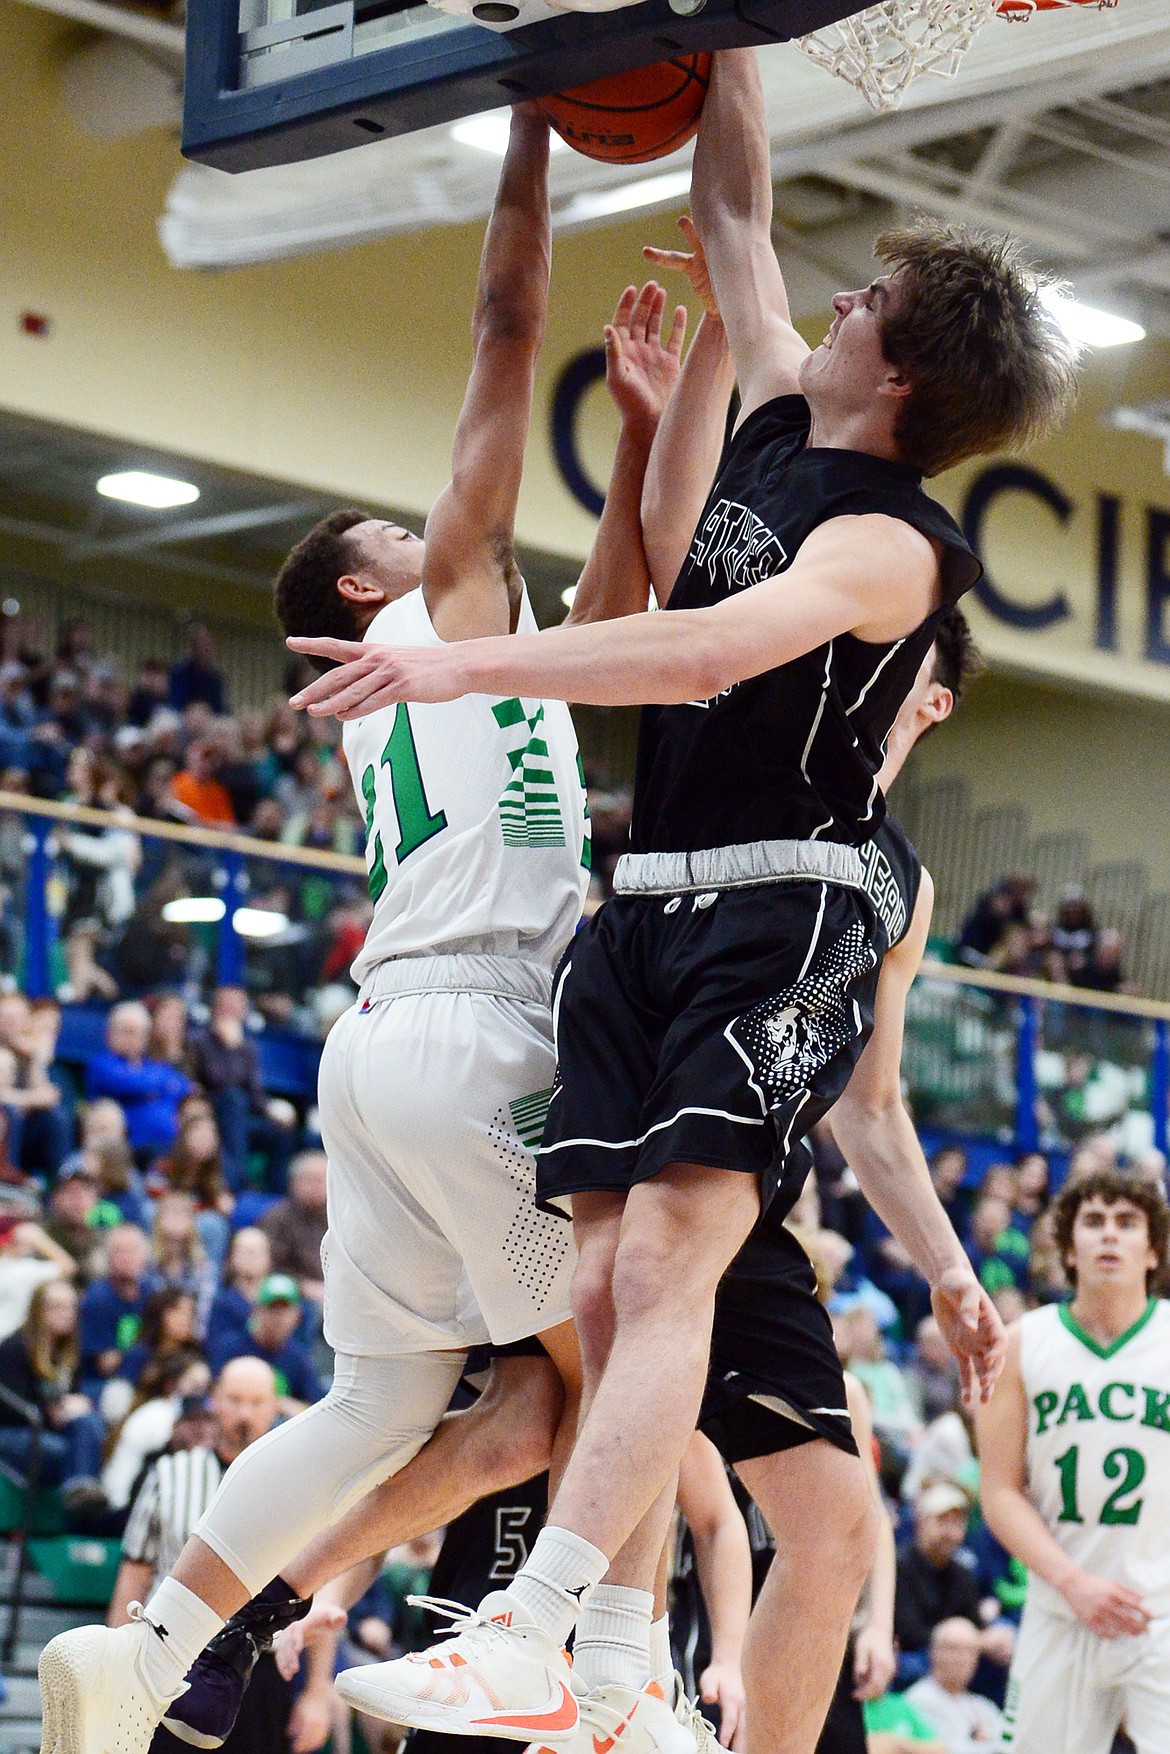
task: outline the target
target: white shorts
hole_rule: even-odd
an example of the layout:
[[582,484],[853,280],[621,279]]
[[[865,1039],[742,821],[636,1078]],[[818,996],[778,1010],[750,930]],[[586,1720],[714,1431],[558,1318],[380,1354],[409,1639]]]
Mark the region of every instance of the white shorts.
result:
[[548,977],[542,967],[511,958],[465,955],[397,959],[377,966],[367,980],[358,1003],[337,1022],[326,1041],[320,1069],[319,1098],[322,1136],[329,1161],[329,1228],[323,1249],[326,1340],[339,1353],[373,1356],[513,1342],[569,1320],[574,1253],[570,1225],[536,1209],[533,1146],[539,1142],[554,1070]]
[[1139,1754],[1167,1754],[1170,1749],[1170,1616],[1153,1620],[1146,1634],[1111,1641],[1100,1638],[1075,1619],[1052,1610],[1032,1597],[1026,1605],[1008,1684],[1003,1747],[1013,1754],[1109,1754],[1122,1721]]

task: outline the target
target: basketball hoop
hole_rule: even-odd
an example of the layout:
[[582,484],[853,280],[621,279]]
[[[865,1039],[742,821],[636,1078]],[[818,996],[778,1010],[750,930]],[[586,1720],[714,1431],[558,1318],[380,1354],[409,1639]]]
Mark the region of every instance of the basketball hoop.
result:
[[859,88],[875,110],[897,109],[909,84],[922,75],[954,78],[963,57],[981,28],[995,15],[1013,22],[1029,19],[1034,12],[1062,10],[1077,5],[1114,6],[1118,0],[882,0],[879,4],[795,41],[798,48],[815,63]]

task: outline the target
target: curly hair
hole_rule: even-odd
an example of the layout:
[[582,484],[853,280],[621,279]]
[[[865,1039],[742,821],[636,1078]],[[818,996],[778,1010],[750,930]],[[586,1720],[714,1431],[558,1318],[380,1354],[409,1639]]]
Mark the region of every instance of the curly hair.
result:
[[960,703],[968,686],[983,670],[984,664],[963,609],[956,605],[940,618],[934,634],[931,680],[939,683],[951,692],[955,707]]
[[356,566],[354,546],[346,541],[347,531],[368,520],[369,514],[355,508],[342,508],[328,515],[311,528],[290,551],[274,582],[274,608],[284,636],[325,637],[351,639],[361,637],[349,605],[337,590],[337,581]]
[[1105,1168],[1068,1180],[1051,1207],[1056,1246],[1070,1282],[1076,1287],[1076,1268],[1069,1265],[1073,1244],[1073,1232],[1078,1212],[1089,1199],[1098,1198],[1107,1204],[1125,1201],[1141,1209],[1146,1215],[1150,1245],[1157,1258],[1157,1266],[1147,1277],[1147,1291],[1164,1280],[1170,1253],[1170,1207],[1160,1187],[1151,1179],[1113,1168]]
[[895,437],[905,462],[930,477],[974,455],[1023,446],[1054,428],[1070,410],[1076,395],[1078,355],[1040,296],[1052,282],[1025,264],[1013,240],[921,217],[912,226],[886,231],[876,240],[875,253],[898,278],[899,296],[881,323],[884,357],[910,380],[911,390],[900,409]]

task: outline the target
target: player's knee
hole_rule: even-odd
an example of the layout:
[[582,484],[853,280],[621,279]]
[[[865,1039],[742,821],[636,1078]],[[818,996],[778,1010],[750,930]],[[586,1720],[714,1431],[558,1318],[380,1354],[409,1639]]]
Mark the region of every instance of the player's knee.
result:
[[690,1309],[701,1307],[713,1293],[718,1276],[709,1272],[703,1260],[681,1254],[664,1234],[647,1225],[623,1234],[616,1257],[613,1280],[614,1321],[619,1325],[646,1312],[674,1307]]
[[859,1462],[836,1483],[825,1509],[832,1529],[834,1565],[840,1560],[857,1583],[859,1589],[869,1575],[876,1552],[879,1530],[879,1512]]

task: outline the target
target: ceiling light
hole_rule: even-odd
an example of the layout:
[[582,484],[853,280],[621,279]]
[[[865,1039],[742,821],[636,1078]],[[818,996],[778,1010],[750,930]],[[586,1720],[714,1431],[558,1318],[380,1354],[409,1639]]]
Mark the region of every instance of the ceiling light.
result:
[[576,584],[566,587],[561,593],[561,601],[566,609],[572,609],[578,588]]
[[556,218],[562,224],[595,219],[638,208],[672,201],[689,192],[691,180],[690,167],[677,171],[625,183],[611,189],[577,194],[569,204],[557,213]]
[[223,919],[226,910],[224,900],[214,897],[181,897],[165,903],[162,909],[162,917],[165,922],[186,924],[215,923]]
[[[510,133],[510,110],[500,109],[467,118],[453,126],[450,131],[451,137],[458,143],[501,157],[506,154]],[[550,151],[555,152],[567,149],[567,143],[554,131],[550,131]]]
[[1041,301],[1056,319],[1066,336],[1073,342],[1090,347],[1108,347],[1135,343],[1144,339],[1147,331],[1135,322],[1081,302],[1051,287],[1040,292]]
[[161,509],[189,504],[200,498],[200,490],[194,484],[144,471],[122,471],[103,476],[96,483],[97,491],[103,496],[154,509]]
[[232,917],[233,927],[240,936],[257,939],[272,938],[280,935],[288,929],[290,922],[285,914],[271,910],[248,907],[238,907]]

